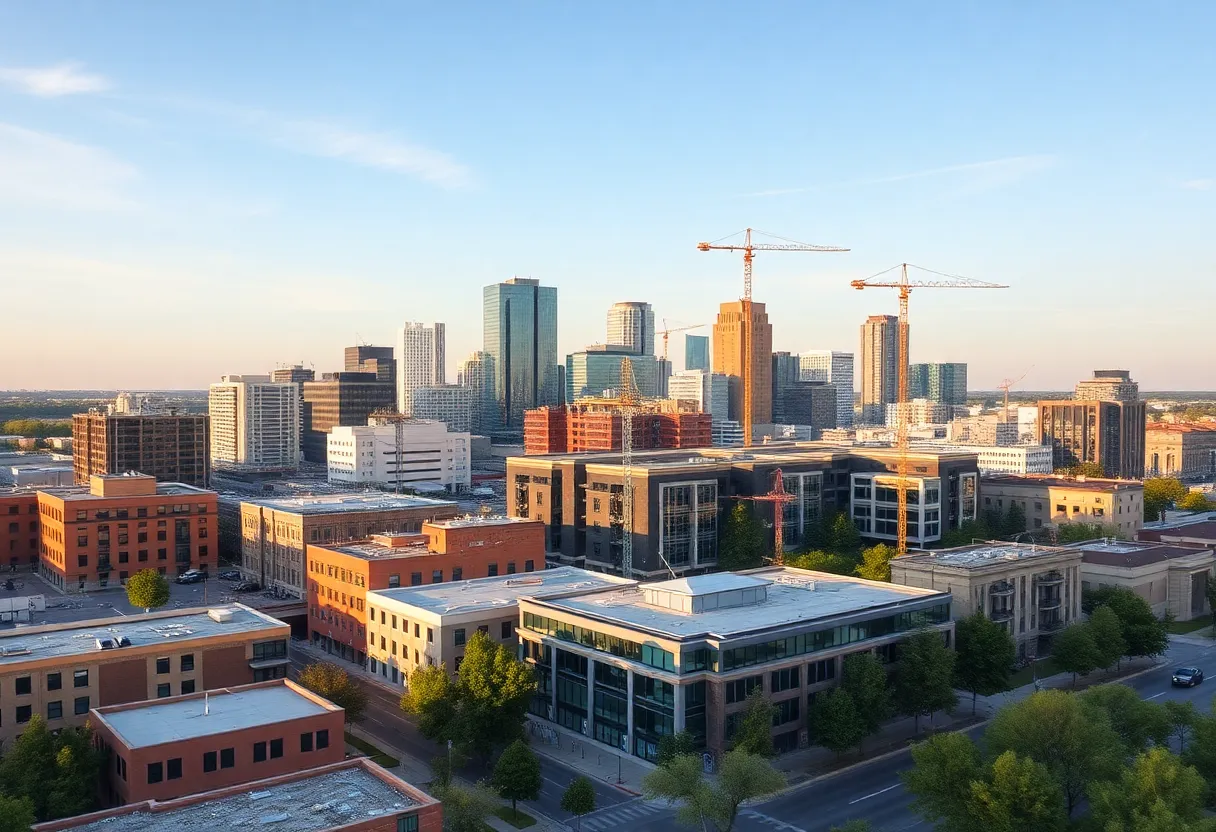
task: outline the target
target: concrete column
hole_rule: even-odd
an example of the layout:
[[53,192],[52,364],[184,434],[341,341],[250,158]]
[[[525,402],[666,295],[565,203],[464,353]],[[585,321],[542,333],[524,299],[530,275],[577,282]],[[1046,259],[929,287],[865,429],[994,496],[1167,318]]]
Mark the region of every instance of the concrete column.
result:
[[588,657],[587,664],[587,728],[586,735],[594,738],[594,680],[595,660]]
[[678,733],[684,730],[685,726],[684,701],[685,699],[685,689],[683,685],[677,683],[674,687],[674,731]]
[[557,697],[557,650],[556,646],[550,646],[550,661],[551,701],[552,721],[556,721]]
[[634,698],[634,673],[630,668],[627,672],[627,730],[628,736],[626,752],[632,755],[633,751],[634,715],[633,706]]

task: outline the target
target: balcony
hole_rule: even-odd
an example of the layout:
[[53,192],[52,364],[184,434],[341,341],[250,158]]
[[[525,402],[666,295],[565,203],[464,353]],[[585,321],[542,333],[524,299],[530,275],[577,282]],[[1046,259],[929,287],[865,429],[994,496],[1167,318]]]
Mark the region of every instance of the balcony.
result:
[[1013,610],[1008,608],[1000,608],[989,611],[988,618],[994,622],[1001,623],[1011,620],[1013,616]]
[[1057,596],[1041,597],[1038,602],[1038,608],[1041,613],[1059,609],[1062,605],[1062,599]]
[[1062,619],[1058,618],[1043,619],[1041,618],[1039,622],[1039,631],[1045,633],[1055,632],[1064,628],[1064,623]]
[[991,585],[989,591],[990,595],[996,597],[1005,597],[1012,596],[1015,591],[1015,586],[1012,581],[1002,580]]
[[1053,570],[1052,571],[1040,574],[1035,577],[1036,584],[1043,587],[1056,586],[1063,584],[1065,578],[1061,572]]

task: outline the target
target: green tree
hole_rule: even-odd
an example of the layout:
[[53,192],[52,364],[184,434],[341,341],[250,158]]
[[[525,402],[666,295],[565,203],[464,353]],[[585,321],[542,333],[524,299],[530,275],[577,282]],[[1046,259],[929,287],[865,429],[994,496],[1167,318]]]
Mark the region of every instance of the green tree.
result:
[[1055,543],[1064,544],[1076,543],[1101,538],[1126,539],[1126,535],[1115,526],[1094,523],[1072,522],[1063,522],[1055,529]]
[[330,662],[319,662],[309,664],[300,671],[298,681],[300,685],[325,698],[345,710],[345,721],[349,724],[359,721],[367,705],[367,695],[363,688],[340,667]]
[[1149,522],[1159,520],[1163,512],[1175,503],[1183,499],[1188,494],[1188,489],[1178,479],[1171,477],[1152,477],[1144,480],[1144,521]]
[[1198,716],[1193,703],[1189,701],[1175,700],[1167,700],[1163,703],[1170,736],[1178,741],[1180,752],[1185,754],[1187,742]]
[[168,603],[170,596],[170,589],[167,579],[155,569],[150,568],[138,571],[127,580],[126,588],[128,601],[132,606],[144,608],[145,612],[149,612],[153,609],[161,607]]
[[1059,473],[1075,476],[1084,476],[1090,478],[1103,478],[1107,475],[1102,465],[1096,462],[1088,461],[1059,469]]
[[1203,818],[1204,798],[1207,787],[1199,773],[1165,748],[1155,747],[1140,754],[1115,782],[1096,782],[1090,789],[1092,817],[1100,829],[1116,832],[1136,832],[1148,825],[1155,813],[1158,824],[1163,816],[1174,820],[1176,825],[1168,828],[1180,829]]
[[40,715],[34,715],[0,762],[0,793],[14,798],[27,798],[37,821],[45,821],[86,813],[96,808],[98,786],[104,761],[101,753],[94,746],[92,731],[88,726],[66,728],[53,735]]
[[869,580],[891,582],[891,560],[896,556],[896,550],[892,547],[885,544],[879,544],[862,550],[861,555],[861,563],[855,568],[855,574],[859,577]]
[[1089,621],[1085,624],[1088,628],[1096,649],[1097,666],[1106,669],[1120,660],[1127,648],[1122,635],[1122,625],[1114,611],[1108,605],[1100,605],[1092,612]]
[[864,728],[863,736],[874,733],[895,714],[886,669],[874,654],[867,652],[859,652],[846,657],[843,666],[840,689],[848,693]]
[[541,772],[539,759],[523,740],[516,740],[507,747],[499,758],[493,769],[491,783],[500,796],[511,801],[513,815],[517,813],[517,799],[534,800],[538,798],[542,784]]
[[1176,503],[1178,509],[1185,511],[1203,512],[1216,510],[1216,503],[1208,499],[1202,492],[1194,491],[1188,491],[1188,493]]
[[971,783],[980,778],[982,767],[980,755],[974,743],[964,733],[948,732],[933,736],[911,748],[913,766],[900,774],[909,793],[913,795],[912,810],[931,824],[946,832],[967,832],[971,829],[967,820],[971,798]]
[[949,548],[971,544],[975,540],[990,540],[996,536],[993,531],[983,519],[976,519],[963,522],[958,528],[948,530],[942,533],[941,543],[944,548]]
[[990,696],[1008,689],[1010,673],[1016,657],[1016,647],[1012,637],[1003,626],[993,621],[977,610],[973,615],[957,621],[955,633],[956,655],[954,674],[954,686],[973,694],[973,715],[976,710],[976,700],[978,695]]
[[774,752],[771,734],[772,725],[777,712],[776,708],[766,697],[761,688],[756,688],[750,693],[737,731],[733,739],[732,749],[744,753],[765,756],[772,756]]
[[1020,503],[1011,502],[1008,511],[1002,519],[1002,523],[1001,532],[1003,537],[1011,538],[1028,531],[1026,514]]
[[36,821],[32,803],[29,798],[0,794],[0,832],[28,832]]
[[1196,714],[1190,728],[1190,739],[1182,756],[1185,762],[1197,770],[1209,784],[1216,786],[1216,716]]
[[582,775],[572,781],[563,794],[560,806],[562,810],[576,817],[576,829],[581,829],[581,817],[595,810],[595,792],[591,781]]
[[817,550],[786,558],[787,565],[803,569],[849,576],[853,575],[858,566],[858,561],[854,556]]
[[677,756],[697,753],[697,746],[694,737],[688,731],[681,731],[676,733],[662,736],[658,744],[656,764],[662,766]]
[[408,676],[406,690],[401,699],[400,706],[405,713],[415,717],[420,732],[425,737],[434,741],[453,740],[452,726],[458,709],[456,687],[450,678],[445,665],[416,667]]
[[643,779],[643,796],[649,800],[663,799],[678,806],[676,819],[679,824],[729,832],[733,829],[740,808],[745,801],[774,794],[785,785],[785,777],[763,757],[735,750],[724,755],[715,783],[705,778],[699,755],[684,755],[674,758],[668,766],[658,767]]
[[435,790],[435,794],[443,803],[443,832],[483,832],[487,829],[485,818],[491,814],[498,805],[497,795],[484,785],[480,783],[472,787],[449,785]]
[[983,779],[972,782],[968,804],[968,815],[977,830],[988,832],[1021,832],[1028,829],[1037,832],[1062,832],[1068,824],[1062,792],[1045,767],[1029,758],[1022,758],[1007,750],[995,759]]
[[1125,644],[1125,655],[1151,657],[1163,655],[1169,644],[1167,625],[1155,616],[1147,601],[1129,589],[1122,587],[1106,587],[1083,594],[1083,609],[1089,615],[1099,606],[1108,605],[1119,619]]
[[1115,776],[1123,756],[1121,743],[1103,711],[1085,706],[1080,698],[1062,691],[1050,690],[1035,693],[1025,699],[1002,708],[993,719],[984,735],[985,749],[994,758],[1007,751],[1013,751],[1020,757],[1026,757],[1044,766],[1063,792],[1069,817],[1083,797],[1088,784],[1096,780]]
[[1077,674],[1086,675],[1099,666],[1099,652],[1089,627],[1084,623],[1074,623],[1058,633],[1052,641],[1052,656],[1057,666],[1073,675],[1072,683],[1075,688]]
[[844,511],[835,513],[830,524],[828,546],[831,551],[840,554],[855,555],[861,546],[861,536],[855,524],[849,515]]
[[1163,707],[1140,698],[1139,694],[1130,687],[1120,684],[1103,684],[1092,687],[1079,696],[1084,706],[1102,710],[1111,727],[1119,737],[1125,749],[1124,757],[1129,758],[1140,752],[1151,743],[1163,744],[1167,739],[1170,731],[1168,716]]
[[753,568],[763,565],[765,557],[768,553],[767,533],[763,525],[755,516],[747,503],[740,501],[733,506],[724,523],[719,547],[718,564],[721,569],[731,571]]
[[850,694],[840,686],[818,696],[811,708],[809,724],[813,736],[818,744],[834,752],[838,757],[848,750],[858,745],[869,732]]
[[0,794],[28,798],[31,802],[36,818],[40,821],[51,819],[48,810],[49,784],[53,783],[57,775],[55,738],[48,729],[45,721],[39,714],[34,714],[23,731],[14,742],[0,761]]
[[935,630],[921,630],[916,632],[900,646],[899,667],[895,676],[895,698],[902,712],[914,718],[915,729],[918,733],[920,716],[930,716],[938,710],[951,710],[957,703],[957,696],[953,688],[954,652],[946,647],[942,632]]

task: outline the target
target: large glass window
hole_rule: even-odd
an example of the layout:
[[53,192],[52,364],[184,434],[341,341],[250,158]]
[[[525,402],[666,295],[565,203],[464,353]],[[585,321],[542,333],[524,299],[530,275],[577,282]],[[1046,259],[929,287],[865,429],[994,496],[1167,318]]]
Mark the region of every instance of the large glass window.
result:
[[672,567],[685,567],[700,564],[711,564],[717,562],[718,513],[717,482],[709,482],[660,485],[660,548],[663,556]]

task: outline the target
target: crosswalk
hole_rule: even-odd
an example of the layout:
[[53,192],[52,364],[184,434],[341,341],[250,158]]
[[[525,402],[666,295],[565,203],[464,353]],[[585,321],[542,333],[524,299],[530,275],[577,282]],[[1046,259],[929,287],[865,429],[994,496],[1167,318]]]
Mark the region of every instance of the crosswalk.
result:
[[742,809],[739,814],[776,829],[780,832],[805,832],[800,828],[784,822],[755,810],[749,809]]
[[[648,803],[640,799],[637,799],[582,816],[580,828],[592,832],[599,832],[630,824],[635,824],[645,819],[670,810],[662,806]],[[569,825],[573,826],[573,821],[567,821]]]

